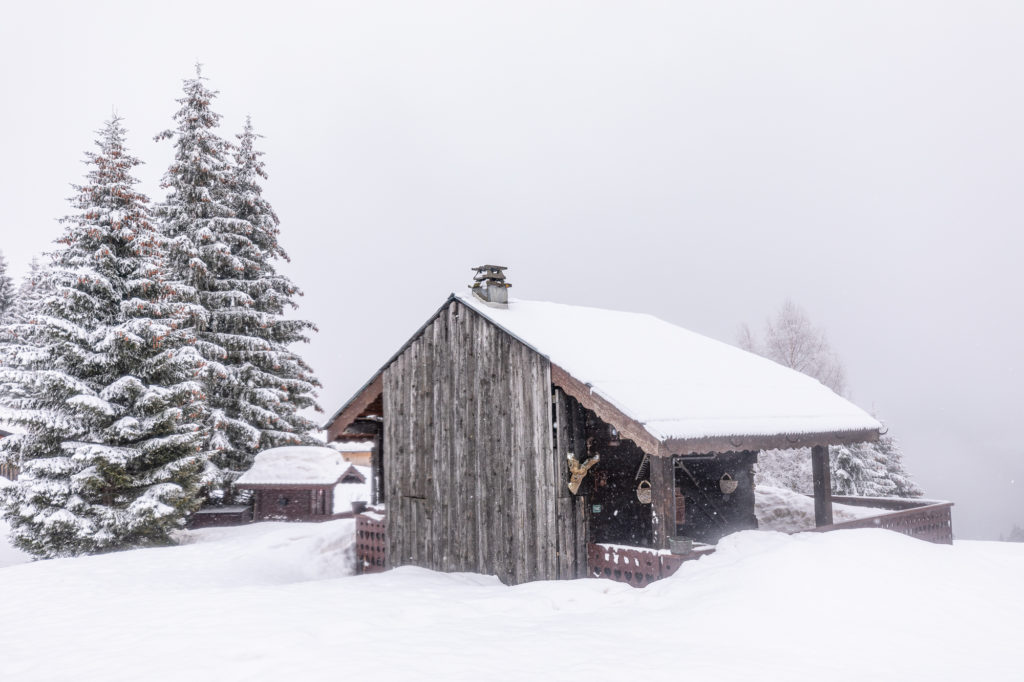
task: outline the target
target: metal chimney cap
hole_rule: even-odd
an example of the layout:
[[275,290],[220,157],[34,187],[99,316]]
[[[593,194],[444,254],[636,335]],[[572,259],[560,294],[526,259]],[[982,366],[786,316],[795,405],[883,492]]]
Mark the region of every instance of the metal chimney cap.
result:
[[477,273],[474,277],[474,281],[482,281],[488,279],[504,280],[505,276],[503,271],[507,269],[507,266],[493,265],[488,264],[470,268]]

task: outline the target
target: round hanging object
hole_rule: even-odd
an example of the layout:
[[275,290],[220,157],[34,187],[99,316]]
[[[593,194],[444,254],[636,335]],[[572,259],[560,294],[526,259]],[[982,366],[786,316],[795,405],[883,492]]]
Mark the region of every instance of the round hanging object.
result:
[[719,482],[721,492],[728,495],[734,493],[738,487],[738,481],[734,480],[729,473],[724,473]]
[[652,504],[652,498],[651,485],[649,481],[643,479],[639,484],[636,492],[638,500],[643,504]]

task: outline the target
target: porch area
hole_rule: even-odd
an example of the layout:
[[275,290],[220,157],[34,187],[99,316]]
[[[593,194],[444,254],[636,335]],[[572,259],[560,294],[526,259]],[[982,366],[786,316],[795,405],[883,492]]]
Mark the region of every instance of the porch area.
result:
[[[870,513],[847,521],[789,531],[790,535],[802,532],[829,532],[839,530],[863,528],[877,528],[894,531],[913,538],[937,544],[953,544],[951,510],[953,502],[919,499],[834,496],[830,500],[840,508],[861,508]],[[683,563],[714,553],[715,545],[695,542],[673,543],[672,549],[663,549],[597,542],[587,544],[587,577],[608,579],[641,587],[674,574]],[[374,573],[386,570],[386,535],[385,508],[379,507],[356,516],[356,539],[357,573]],[[874,514],[869,512],[880,510],[885,512]]]
[[[887,511],[846,521],[797,530],[787,531],[791,534],[802,532],[820,532],[864,528],[877,528],[889,530],[921,540],[938,544],[953,544],[951,512],[953,502],[896,498],[879,498],[844,496],[832,496],[830,501],[839,506]],[[588,577],[609,579],[639,587],[643,587],[657,580],[673,575],[684,562],[697,559],[715,552],[715,546],[697,543],[678,552],[666,549],[655,549],[603,543],[590,543],[588,547]]]

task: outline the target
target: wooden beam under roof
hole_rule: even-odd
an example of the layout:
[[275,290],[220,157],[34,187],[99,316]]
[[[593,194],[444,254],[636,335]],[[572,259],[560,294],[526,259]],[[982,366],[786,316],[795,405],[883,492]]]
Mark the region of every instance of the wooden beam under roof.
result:
[[647,430],[642,423],[625,414],[610,402],[592,391],[591,387],[572,376],[564,369],[553,363],[551,367],[552,383],[570,395],[605,422],[616,428],[622,437],[632,440],[647,454],[654,456],[689,455],[750,450],[751,451],[837,445],[876,441],[880,433],[875,429],[852,431],[799,434],[741,435],[726,437],[691,438],[672,438],[661,441]]
[[584,407],[592,411],[602,420],[616,429],[622,437],[631,440],[647,454],[654,456],[665,456],[669,454],[662,443],[652,435],[638,422],[622,412],[610,402],[599,395],[592,392],[591,388],[570,375],[567,371],[551,362],[551,379],[553,384],[575,399]]
[[331,421],[327,428],[327,442],[331,442],[355,421],[363,415],[364,411],[380,399],[383,392],[383,373],[379,373],[354,396],[350,400]]
[[879,430],[869,429],[855,431],[825,432],[802,434],[779,434],[748,436],[740,435],[725,437],[693,438],[670,438],[665,440],[663,445],[668,452],[679,455],[688,455],[750,450],[790,449],[816,446],[839,445],[878,441]]

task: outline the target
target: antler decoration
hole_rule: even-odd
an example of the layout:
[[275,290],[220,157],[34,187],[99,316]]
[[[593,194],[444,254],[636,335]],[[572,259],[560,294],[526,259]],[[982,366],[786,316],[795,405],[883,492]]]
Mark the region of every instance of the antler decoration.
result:
[[590,469],[600,461],[599,454],[589,458],[582,464],[571,453],[568,457],[568,465],[571,476],[568,487],[572,494],[576,494],[584,478]]

